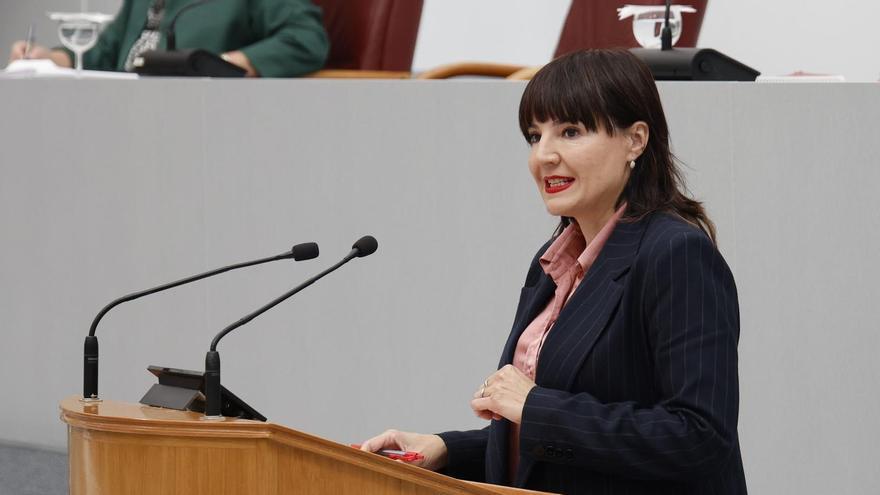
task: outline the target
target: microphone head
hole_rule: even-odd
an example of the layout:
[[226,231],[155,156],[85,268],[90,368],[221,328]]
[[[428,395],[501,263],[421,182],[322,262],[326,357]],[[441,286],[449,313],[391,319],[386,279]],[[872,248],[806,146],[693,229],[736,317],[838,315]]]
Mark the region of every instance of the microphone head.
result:
[[319,254],[319,249],[317,243],[312,242],[298,244],[293,246],[291,253],[294,260],[299,261],[307,260],[317,258]]
[[367,235],[359,239],[353,244],[352,249],[357,251],[356,256],[359,257],[364,257],[373,254],[377,250],[378,244],[376,239],[372,236]]

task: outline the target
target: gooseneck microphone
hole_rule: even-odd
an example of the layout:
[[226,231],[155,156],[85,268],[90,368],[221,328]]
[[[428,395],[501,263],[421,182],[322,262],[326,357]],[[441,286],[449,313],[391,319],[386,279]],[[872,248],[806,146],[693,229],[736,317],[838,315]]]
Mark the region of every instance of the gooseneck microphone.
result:
[[655,80],[695,80],[730,81],[754,81],[760,72],[724,54],[709,48],[672,48],[672,30],[670,25],[671,7],[671,0],[665,0],[665,20],[661,32],[661,49],[649,48],[631,48],[630,52],[642,60],[650,69]]
[[665,17],[664,25],[661,32],[661,50],[672,50],[672,31],[669,23],[671,8],[671,0],[666,0]]
[[364,257],[374,253],[379,245],[373,236],[364,236],[354,243],[350,252],[340,261],[329,268],[312,277],[296,287],[276,298],[274,300],[226,327],[215,336],[206,355],[205,362],[205,417],[216,418],[221,416],[221,403],[220,358],[217,346],[220,340],[230,332],[246,324],[254,319],[350,261],[356,257]]
[[281,254],[260,259],[236,264],[220,268],[155,287],[123,296],[106,305],[95,317],[90,328],[89,335],[85,338],[84,355],[83,400],[98,400],[98,341],[95,333],[98,325],[104,315],[117,305],[149,295],[203,279],[229,271],[279,260],[290,259],[301,261],[316,258],[319,254],[318,244],[312,242],[294,245],[292,249]]

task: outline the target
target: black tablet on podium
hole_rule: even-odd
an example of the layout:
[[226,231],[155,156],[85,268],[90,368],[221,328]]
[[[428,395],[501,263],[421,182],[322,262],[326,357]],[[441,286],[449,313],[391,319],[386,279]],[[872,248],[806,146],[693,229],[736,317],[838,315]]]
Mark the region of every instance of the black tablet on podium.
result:
[[[157,377],[158,383],[153,385],[140,400],[142,404],[179,410],[188,410],[203,413],[205,407],[204,384],[204,373],[196,371],[179,369],[151,365],[146,369]],[[223,416],[262,421],[266,421],[266,417],[258,412],[230,391],[221,385],[221,412]]]

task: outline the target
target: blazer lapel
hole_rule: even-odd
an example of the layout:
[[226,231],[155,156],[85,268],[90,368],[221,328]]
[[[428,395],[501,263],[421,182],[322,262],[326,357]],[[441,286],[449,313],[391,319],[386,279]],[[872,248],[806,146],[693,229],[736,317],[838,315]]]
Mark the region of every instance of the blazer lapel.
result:
[[623,292],[623,286],[618,281],[628,270],[640,244],[644,228],[650,219],[646,218],[636,222],[618,224],[602,250],[571,298],[566,304],[546,339],[540,354],[536,376],[539,385],[562,390],[568,390],[587,356],[604,330],[610,317],[616,308]]
[[[536,285],[532,287],[524,287],[521,294],[516,317],[509,337],[505,345],[498,367],[499,369],[507,364],[511,364],[520,337],[524,330],[540,312],[544,309],[555,292],[556,285],[548,275],[543,274]],[[510,429],[510,423],[505,419],[491,421],[490,425],[486,459],[486,482],[494,484],[508,484],[509,444],[508,436]],[[523,468],[522,463],[528,462],[525,457],[521,457],[518,473],[522,472]],[[529,463],[528,469],[532,468]]]
[[[498,368],[511,363],[517,344],[522,333],[528,325],[548,303],[555,292],[556,286],[550,277],[542,272],[538,282],[533,286],[523,288],[511,332],[502,353]],[[509,449],[508,438],[510,425],[507,420],[492,420],[490,426],[486,462],[486,482],[497,484],[506,484],[508,480]]]

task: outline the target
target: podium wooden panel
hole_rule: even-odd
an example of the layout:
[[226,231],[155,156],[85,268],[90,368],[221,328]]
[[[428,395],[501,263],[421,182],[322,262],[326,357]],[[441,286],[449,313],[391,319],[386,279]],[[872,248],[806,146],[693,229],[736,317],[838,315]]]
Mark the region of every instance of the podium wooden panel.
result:
[[112,401],[85,404],[76,396],[61,401],[61,419],[68,424],[68,439],[71,495],[123,494],[258,494],[262,495],[307,494],[526,494],[543,493],[462,481],[290,429],[276,424],[226,418],[214,421],[202,420],[201,414]]

